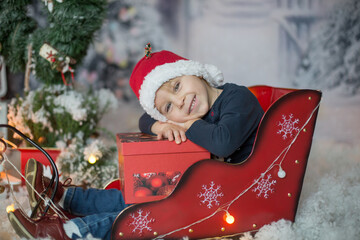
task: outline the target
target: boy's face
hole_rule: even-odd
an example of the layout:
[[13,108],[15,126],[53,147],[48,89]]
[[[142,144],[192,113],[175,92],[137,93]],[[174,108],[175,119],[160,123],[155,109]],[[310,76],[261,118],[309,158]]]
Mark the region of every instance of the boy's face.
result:
[[157,90],[155,98],[155,106],[159,112],[165,116],[169,120],[180,123],[183,123],[190,120],[203,117],[210,109],[212,102],[211,96],[212,88],[203,80],[196,76],[186,75],[184,76],[177,77],[165,83]]

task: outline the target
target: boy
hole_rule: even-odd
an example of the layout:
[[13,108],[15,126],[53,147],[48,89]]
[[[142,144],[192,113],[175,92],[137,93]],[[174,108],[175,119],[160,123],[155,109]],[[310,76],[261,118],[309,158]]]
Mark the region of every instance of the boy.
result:
[[[218,157],[223,157],[229,162],[241,162],[250,154],[258,125],[262,117],[263,111],[256,99],[247,88],[231,84],[222,85],[223,80],[222,73],[214,66],[200,63],[183,58],[169,51],[163,51],[152,54],[146,51],[146,56],[137,63],[130,78],[130,84],[140,103],[148,115],[143,115],[140,121],[140,127],[143,132],[154,133],[160,137],[165,137],[170,140],[174,139],[178,142],[188,139],[205,148]],[[49,237],[57,239],[76,239],[90,236],[109,240],[112,224],[117,216],[126,206],[120,191],[116,190],[83,189],[76,187],[66,187],[61,183],[55,197],[55,203],[66,211],[82,217],[77,217],[65,222],[60,217],[48,214],[36,219],[30,219],[18,209],[8,214],[10,221],[17,233],[22,237],[33,239],[34,238]],[[26,177],[37,192],[43,192],[49,180],[42,176],[42,165],[34,160],[29,160],[26,169]],[[28,186],[31,207],[38,198],[32,188]]]
[[206,149],[217,157],[224,158],[225,162],[237,163],[241,162],[247,158],[251,152],[258,125],[263,115],[263,111],[255,96],[245,87],[229,83],[222,85],[223,79],[222,73],[214,66],[188,60],[168,51],[161,51],[148,58],[142,59],[134,69],[130,83],[146,113],[139,119],[139,127],[142,132],[157,135],[159,139],[164,137],[179,143],[188,139]]

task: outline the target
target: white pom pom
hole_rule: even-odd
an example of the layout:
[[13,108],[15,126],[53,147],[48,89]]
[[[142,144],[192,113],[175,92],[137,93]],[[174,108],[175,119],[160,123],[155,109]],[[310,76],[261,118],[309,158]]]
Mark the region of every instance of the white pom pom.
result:
[[286,173],[281,167],[281,165],[278,172],[278,177],[281,178],[285,178],[286,174]]

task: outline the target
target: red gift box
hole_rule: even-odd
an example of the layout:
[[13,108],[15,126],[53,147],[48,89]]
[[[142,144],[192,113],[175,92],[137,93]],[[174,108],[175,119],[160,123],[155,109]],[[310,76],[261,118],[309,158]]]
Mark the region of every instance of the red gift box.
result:
[[133,203],[137,203],[146,202],[163,199],[169,195],[175,187],[185,170],[197,161],[210,158],[210,152],[199,146],[189,140],[180,144],[166,140],[157,140],[156,136],[153,136],[141,133],[119,133],[117,136],[117,142],[119,157],[120,180],[122,184],[121,188],[124,194],[126,204]]

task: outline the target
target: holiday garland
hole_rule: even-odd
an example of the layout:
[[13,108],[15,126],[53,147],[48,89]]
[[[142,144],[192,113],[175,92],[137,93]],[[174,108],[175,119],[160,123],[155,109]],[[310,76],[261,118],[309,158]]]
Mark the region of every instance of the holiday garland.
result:
[[[33,1],[27,0],[1,0],[0,5],[0,54],[4,56],[5,60],[11,71],[15,72],[20,71],[24,72],[28,58],[28,48],[30,45],[32,50],[31,59],[32,62],[31,67],[38,79],[46,83],[60,83],[65,79],[64,74],[70,77],[75,67],[86,54],[88,47],[94,37],[94,32],[100,28],[106,12],[106,0],[44,0],[44,8],[48,13],[47,19],[48,21],[47,26],[43,28],[38,26],[35,20],[28,16],[26,12],[27,6]],[[40,49],[45,43],[57,51],[58,54],[53,55],[51,60],[40,55]],[[57,62],[55,68],[52,62]],[[74,61],[67,61],[66,57]],[[63,74],[63,80],[59,71]]]

